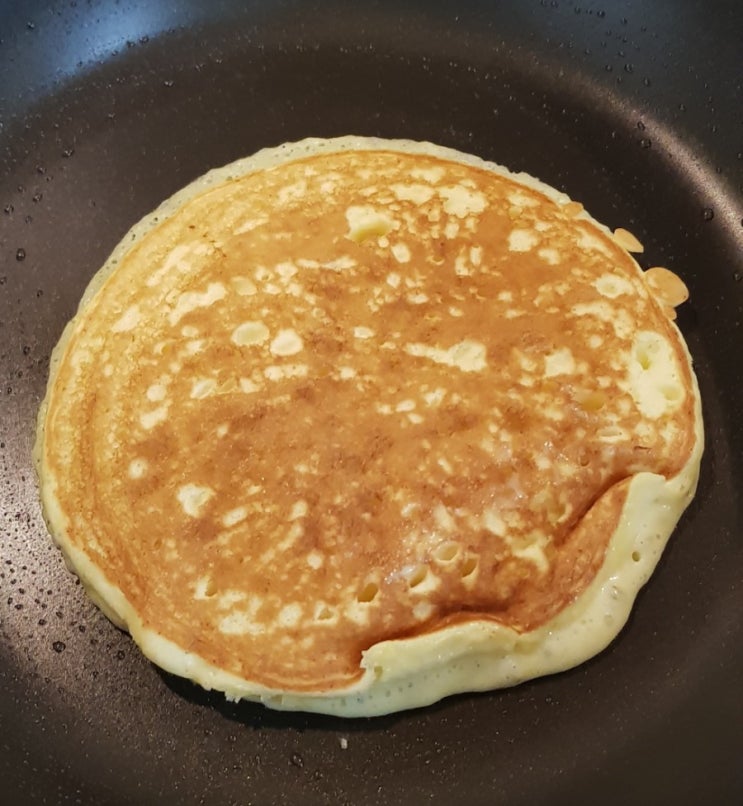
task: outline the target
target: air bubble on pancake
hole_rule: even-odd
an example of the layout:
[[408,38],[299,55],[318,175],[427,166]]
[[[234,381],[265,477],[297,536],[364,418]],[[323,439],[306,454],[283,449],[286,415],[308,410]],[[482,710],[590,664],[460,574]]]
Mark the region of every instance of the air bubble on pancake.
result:
[[479,214],[487,207],[486,197],[481,192],[470,189],[460,184],[443,186],[437,188],[439,196],[443,199],[443,208],[446,213],[460,218],[464,218],[472,214]]
[[128,472],[129,477],[136,480],[143,478],[147,471],[148,464],[145,458],[136,458],[129,463]]
[[331,608],[327,603],[321,601],[316,604],[313,618],[317,622],[323,622],[328,623],[337,621],[337,617]]
[[198,378],[193,381],[191,386],[190,397],[193,399],[202,399],[207,397],[215,391],[217,387],[217,383],[215,379],[211,378]]
[[239,296],[251,296],[257,293],[257,287],[249,278],[242,276],[232,276],[230,281],[236,292]]
[[289,328],[280,330],[270,344],[270,351],[273,355],[282,356],[290,356],[299,353],[304,347],[302,339],[294,329]]
[[177,498],[185,514],[191,517],[197,518],[201,516],[203,508],[214,495],[214,490],[209,487],[189,483],[180,487],[177,493]]
[[141,414],[139,418],[140,423],[145,430],[150,430],[162,422],[167,418],[168,406],[164,405],[157,408],[157,409]]
[[460,568],[460,577],[464,580],[468,580],[473,579],[479,564],[479,558],[475,555],[469,554],[464,558]]
[[605,273],[595,280],[593,285],[602,296],[612,299],[625,294],[630,294],[634,291],[631,283],[621,276],[609,273]]
[[357,601],[361,603],[370,603],[375,600],[379,593],[379,587],[377,583],[373,581],[368,581],[357,594]]
[[141,313],[139,308],[136,304],[128,307],[117,321],[112,325],[111,331],[117,333],[130,331],[137,327],[137,326],[141,320]]
[[527,252],[534,248],[539,243],[539,238],[532,230],[526,229],[514,229],[509,233],[508,240],[508,250],[514,252]]
[[247,506],[239,506],[230,510],[223,515],[221,521],[226,528],[230,528],[238,524],[246,519],[248,514]]
[[219,283],[210,283],[205,291],[201,292],[191,291],[184,292],[179,296],[175,306],[172,311],[168,314],[168,319],[171,326],[175,326],[180,320],[184,316],[195,309],[203,307],[209,307],[226,296],[227,292],[223,284]]
[[445,541],[436,547],[432,554],[433,560],[441,564],[448,564],[456,560],[461,550],[461,546],[456,541]]

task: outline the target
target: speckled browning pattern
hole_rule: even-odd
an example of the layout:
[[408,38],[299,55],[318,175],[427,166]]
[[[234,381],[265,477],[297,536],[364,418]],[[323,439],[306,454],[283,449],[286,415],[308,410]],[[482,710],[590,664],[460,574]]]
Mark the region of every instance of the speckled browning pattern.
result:
[[42,477],[60,509],[52,531],[84,552],[130,603],[148,628],[232,674],[274,689],[303,692],[340,690],[359,678],[362,651],[384,639],[418,635],[470,620],[492,620],[524,633],[544,624],[580,594],[600,567],[625,499],[628,478],[642,470],[672,476],[684,466],[695,442],[691,372],[679,337],[625,249],[573,204],[549,198],[515,178],[431,155],[354,150],[309,156],[227,181],[204,192],[136,242],[80,313],[56,366],[46,419]]

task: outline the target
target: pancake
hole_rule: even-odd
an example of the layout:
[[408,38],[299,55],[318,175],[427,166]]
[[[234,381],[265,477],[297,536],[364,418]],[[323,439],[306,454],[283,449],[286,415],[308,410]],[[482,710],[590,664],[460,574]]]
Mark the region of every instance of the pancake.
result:
[[672,315],[688,293],[678,277],[660,266],[645,275],[627,249],[643,248],[625,229],[612,233],[567,196],[524,174],[434,144],[349,137],[283,145],[211,172],[177,194],[132,229],[91,283],[53,354],[47,395],[39,414],[36,456],[43,508],[50,532],[92,598],[157,666],[235,699],[257,700],[275,708],[364,717],[426,705],[453,693],[499,688],[575,666],[605,648],[618,634],[696,487],[703,442],[700,400],[689,354]]

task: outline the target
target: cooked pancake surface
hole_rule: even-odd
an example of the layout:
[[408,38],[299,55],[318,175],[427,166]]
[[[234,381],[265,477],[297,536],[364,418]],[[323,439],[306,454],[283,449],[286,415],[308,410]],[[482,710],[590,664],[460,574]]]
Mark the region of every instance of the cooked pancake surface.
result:
[[[702,440],[696,385],[684,343],[629,253],[575,203],[535,181],[434,146],[345,138],[276,149],[207,176],[133,231],[93,283],[55,355],[37,446],[43,501],[51,531],[96,600],[161,666],[237,697],[261,698],[270,705],[343,713],[378,713],[429,702],[453,691],[493,687],[573,665],[601,649],[617,632],[695,486]],[[557,649],[549,642],[570,633]]]

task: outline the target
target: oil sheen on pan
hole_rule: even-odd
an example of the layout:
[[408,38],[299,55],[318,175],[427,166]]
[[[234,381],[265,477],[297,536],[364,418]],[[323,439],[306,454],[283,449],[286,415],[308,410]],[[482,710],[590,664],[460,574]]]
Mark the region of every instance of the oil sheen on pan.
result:
[[346,137],[308,140],[269,149],[204,175],[133,227],[92,282],[53,354],[47,395],[39,414],[36,455],[44,512],[51,533],[92,598],[158,666],[236,699],[258,700],[273,708],[363,717],[423,706],[453,693],[500,688],[577,665],[603,649],[618,634],[696,487],[703,442],[699,393],[686,346],[673,320],[687,292],[680,278],[660,266],[643,271],[629,252],[643,249],[630,232],[599,225],[578,203],[531,177],[431,143]]

